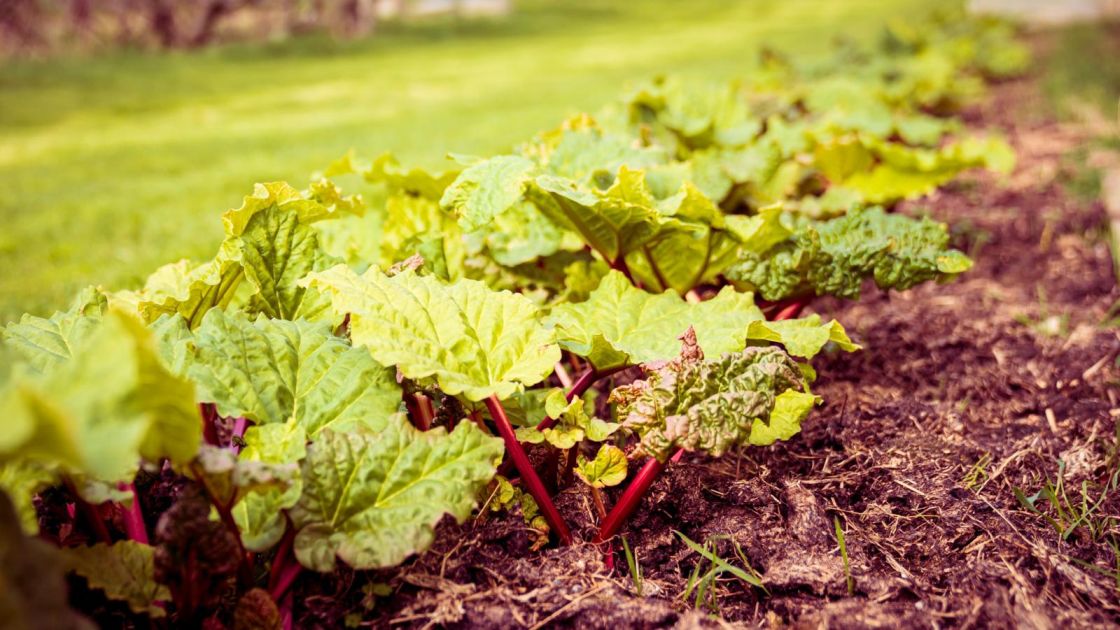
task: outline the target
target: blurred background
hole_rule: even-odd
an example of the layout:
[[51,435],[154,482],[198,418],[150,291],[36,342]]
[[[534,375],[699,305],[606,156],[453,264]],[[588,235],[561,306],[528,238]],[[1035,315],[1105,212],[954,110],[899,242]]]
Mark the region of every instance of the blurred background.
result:
[[[874,38],[892,18],[912,18],[945,4],[945,0],[91,0],[0,0],[0,251],[0,324],[26,311],[45,313],[64,306],[77,289],[92,283],[114,288],[135,286],[161,263],[184,257],[202,259],[211,255],[222,233],[216,218],[260,181],[289,180],[302,187],[310,173],[353,148],[368,156],[391,150],[405,163],[438,168],[447,151],[481,154],[501,150],[574,112],[598,109],[629,85],[662,73],[717,79],[749,73],[763,45],[803,55],[823,54],[836,38]],[[1035,72],[1047,97],[1047,115],[1115,117],[1120,85],[1120,27],[1105,17],[1120,11],[1116,0],[972,0],[972,10],[1008,14],[1031,26],[1035,45],[1044,49]]]

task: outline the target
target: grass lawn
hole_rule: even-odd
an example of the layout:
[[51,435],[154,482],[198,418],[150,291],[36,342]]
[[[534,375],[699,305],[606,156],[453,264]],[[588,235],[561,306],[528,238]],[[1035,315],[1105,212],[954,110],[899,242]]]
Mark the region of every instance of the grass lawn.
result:
[[0,324],[26,311],[45,313],[65,305],[76,290],[90,283],[118,289],[135,286],[156,266],[182,257],[209,258],[221,234],[218,213],[238,203],[255,181],[286,179],[302,187],[309,173],[352,147],[367,157],[389,149],[406,161],[436,166],[447,151],[482,153],[504,148],[576,111],[598,108],[632,81],[667,72],[714,78],[742,74],[752,66],[761,43],[803,52],[824,51],[834,36],[873,36],[889,15],[915,16],[938,3],[930,0],[721,0],[600,2],[592,0],[532,0],[505,20],[457,23],[447,20],[405,27],[390,25],[372,39],[342,44],[315,37],[275,44],[226,46],[192,53],[148,54],[125,52],[95,58],[7,63],[0,68],[0,308]]

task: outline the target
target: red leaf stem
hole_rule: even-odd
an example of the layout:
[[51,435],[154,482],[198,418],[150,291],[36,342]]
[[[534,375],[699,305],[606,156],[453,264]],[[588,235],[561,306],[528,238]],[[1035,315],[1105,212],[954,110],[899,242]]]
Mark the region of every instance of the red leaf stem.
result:
[[544,517],[563,545],[569,545],[572,539],[568,527],[555,506],[517,438],[513,428],[499,400],[494,396],[490,396],[485,403],[505,444],[507,452],[518,471],[528,491],[537,503]]

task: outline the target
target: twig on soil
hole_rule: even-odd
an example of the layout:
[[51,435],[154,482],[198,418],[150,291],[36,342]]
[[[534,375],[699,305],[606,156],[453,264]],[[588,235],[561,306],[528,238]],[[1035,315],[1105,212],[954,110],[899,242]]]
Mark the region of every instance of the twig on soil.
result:
[[530,630],[539,630],[547,625],[552,621],[557,618],[569,609],[584,600],[609,587],[610,583],[605,583],[597,586],[571,600],[566,604],[555,611],[547,617],[531,627]]

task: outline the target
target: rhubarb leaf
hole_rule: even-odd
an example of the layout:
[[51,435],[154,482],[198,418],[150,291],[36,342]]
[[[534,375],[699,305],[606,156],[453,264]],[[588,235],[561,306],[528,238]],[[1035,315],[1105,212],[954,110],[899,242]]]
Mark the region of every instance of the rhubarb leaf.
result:
[[82,343],[98,326],[107,307],[107,298],[98,290],[91,286],[80,293],[68,311],[55,313],[49,318],[36,317],[25,313],[19,321],[8,324],[3,331],[4,342],[21,353],[36,370],[44,372],[73,356],[74,348]]
[[[262,464],[267,466],[285,468],[284,484],[267,486],[247,494],[231,509],[244,545],[249,551],[264,552],[279,542],[287,526],[287,520],[283,511],[293,507],[299,499],[303,485],[297,464],[303,460],[307,451],[306,433],[298,423],[289,422],[285,424],[271,424],[249,427],[244,434],[245,445],[238,459],[238,465]],[[295,468],[290,473],[286,470],[289,465]]]
[[153,618],[165,617],[166,611],[157,603],[171,599],[171,595],[166,586],[155,582],[154,573],[153,547],[130,540],[123,540],[112,544],[100,543],[90,546],[81,546],[64,549],[63,554],[70,569],[85,578],[91,588],[102,590],[109,599],[127,602],[132,612],[146,614]]
[[853,211],[842,217],[822,222],[807,223],[788,239],[761,254],[743,250],[738,263],[726,273],[729,278],[758,291],[768,300],[777,300],[792,296],[810,294],[857,298],[864,278],[872,277],[881,289],[904,290],[925,281],[948,279],[971,268],[971,260],[959,251],[949,249],[949,234],[945,225],[926,218],[916,219],[886,212],[877,207]]
[[311,439],[328,426],[344,431],[360,425],[377,430],[389,415],[396,411],[400,402],[400,390],[393,371],[379,365],[365,349],[352,347],[341,338],[334,336],[326,323],[294,322],[259,318],[253,323],[241,315],[214,310],[207,314],[194,336],[194,350],[189,373],[199,386],[200,400],[215,403],[220,414],[227,417],[245,417],[259,424],[282,423],[293,420],[303,428]]
[[199,455],[190,467],[192,476],[205,487],[209,496],[223,505],[234,506],[249,495],[253,493],[276,490],[282,493],[290,487],[297,472],[297,463],[273,463],[257,461],[251,458],[242,459],[230,449],[205,444],[200,447]]
[[770,414],[768,422],[761,419],[755,419],[751,428],[749,439],[750,445],[763,446],[769,445],[779,440],[787,440],[799,433],[801,423],[808,415],[814,406],[820,402],[820,398],[812,394],[793,390],[785,390],[775,398],[773,409]]
[[775,321],[760,320],[749,323],[747,334],[748,339],[762,340],[781,343],[791,355],[804,358],[813,358],[830,341],[836,343],[840,349],[851,353],[861,347],[853,343],[840,323],[835,320],[822,325],[819,315],[814,314],[804,318]]
[[575,472],[584,482],[593,487],[598,488],[609,487],[617,485],[626,479],[628,466],[625,454],[620,448],[605,443],[599,449],[594,459],[588,461],[583,455],[579,455]]
[[504,399],[522,387],[536,384],[548,376],[561,355],[552,332],[541,324],[538,308],[522,295],[493,291],[480,281],[462,280],[449,285],[409,269],[391,277],[372,267],[361,277],[343,265],[324,272],[311,274],[305,281],[331,295],[335,313],[350,313],[351,338],[355,344],[367,347],[375,359],[385,366],[396,366],[404,376],[416,380],[434,378],[443,392],[476,401],[495,395]]
[[0,460],[19,456],[59,463],[74,471],[110,482],[132,479],[141,457],[157,463],[164,456],[177,463],[189,462],[197,451],[201,430],[194,398],[194,385],[169,373],[158,356],[154,336],[135,319],[116,311],[108,311],[102,324],[86,338],[70,360],[61,363],[45,375],[35,376],[17,373],[0,395],[0,410],[8,425],[0,441]]
[[762,312],[754,305],[751,295],[724,288],[716,297],[698,304],[690,304],[674,293],[651,294],[633,287],[621,272],[610,271],[586,302],[561,305],[553,309],[550,319],[556,328],[558,341],[564,349],[586,358],[599,370],[672,358],[679,353],[679,342],[675,340],[692,325],[704,351],[714,356],[743,349],[748,323],[764,319]]
[[246,277],[256,290],[246,310],[251,315],[262,314],[270,318],[293,320],[299,318],[313,321],[329,316],[329,301],[315,290],[297,285],[297,281],[313,271],[322,270],[335,262],[320,249],[316,231],[298,221],[298,214],[268,207],[249,218],[241,235],[237,238],[242,266]]
[[545,194],[534,195],[533,199],[545,214],[558,223],[580,234],[586,243],[607,261],[614,261],[640,247],[657,233],[661,216],[653,205],[654,201],[644,188],[644,172],[627,170],[624,166],[619,172],[614,184],[606,192],[583,186],[573,180],[551,175],[539,175],[535,181],[535,189]]
[[610,396],[610,402],[618,404],[617,413],[624,427],[640,437],[640,450],[664,462],[676,448],[704,452],[717,457],[736,445],[748,445],[755,420],[768,424],[778,395],[785,391],[804,389],[805,385],[797,364],[780,349],[772,347],[749,347],[741,352],[725,354],[720,359],[706,360],[690,329],[682,338],[683,348],[680,356],[670,361],[648,365],[646,379],[615,389]]
[[449,435],[442,427],[421,433],[403,421],[390,424],[377,435],[361,428],[344,434],[326,430],[309,448],[302,470],[304,492],[290,514],[297,533],[294,546],[296,557],[303,566],[322,572],[334,571],[337,557],[356,570],[395,566],[411,555],[427,548],[434,538],[434,527],[447,513],[460,522],[470,514],[479,493],[492,478],[504,451],[501,440],[486,435],[471,422],[461,422]]
[[444,192],[439,204],[460,217],[460,224],[465,231],[474,231],[486,227],[497,217],[520,201],[531,179],[530,175],[535,168],[534,162],[520,156],[506,155],[491,158],[477,163],[463,170]]
[[242,207],[228,210],[222,216],[226,234],[234,237],[242,235],[246,230],[252,218],[262,212],[269,210],[277,210],[279,215],[292,214],[296,216],[299,223],[306,225],[332,215],[330,208],[308,197],[285,182],[273,182],[269,183],[257,183],[252,194],[244,197]]
[[223,242],[214,260],[199,264],[184,260],[161,267],[148,278],[143,288],[135,294],[136,309],[145,322],[152,323],[164,315],[181,315],[191,329],[196,327],[211,308],[223,308],[230,304],[236,295],[236,290],[243,276],[239,252],[235,240],[230,239]]

